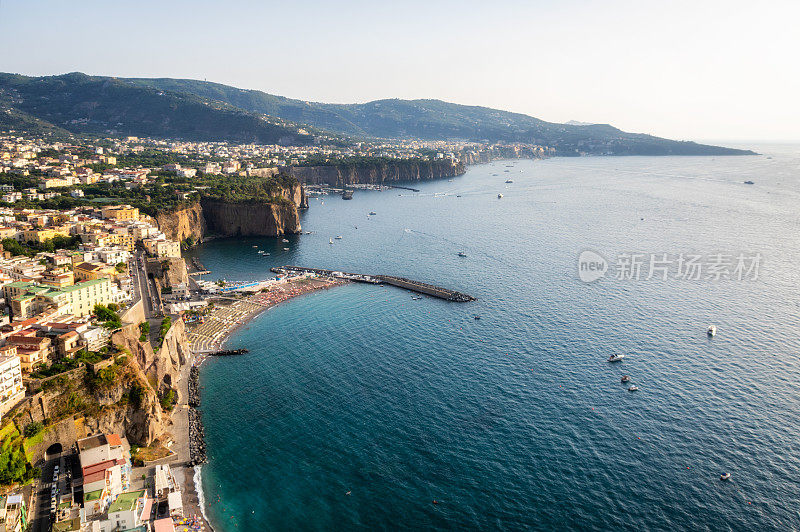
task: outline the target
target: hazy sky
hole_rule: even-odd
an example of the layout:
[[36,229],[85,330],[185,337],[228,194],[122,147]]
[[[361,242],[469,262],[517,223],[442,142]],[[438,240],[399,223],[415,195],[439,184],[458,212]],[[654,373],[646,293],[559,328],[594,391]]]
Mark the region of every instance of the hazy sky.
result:
[[624,129],[681,139],[758,140],[800,140],[800,1],[570,1],[378,1],[285,2],[203,1],[70,1],[0,0],[0,70],[33,75],[46,75],[77,71],[101,75],[197,78],[308,100],[349,103],[384,98],[433,98],[516,111],[559,123],[570,119],[611,124]]

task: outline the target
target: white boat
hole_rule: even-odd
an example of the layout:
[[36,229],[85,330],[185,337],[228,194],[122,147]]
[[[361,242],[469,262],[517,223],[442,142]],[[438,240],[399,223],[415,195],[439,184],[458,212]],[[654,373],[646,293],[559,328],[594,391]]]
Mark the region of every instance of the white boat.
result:
[[707,335],[711,337],[715,336],[716,334],[716,326],[714,325],[709,325],[709,326],[707,330]]
[[289,241],[289,240],[284,238],[283,240],[282,238],[282,242],[284,243],[288,243]]
[[499,199],[503,198],[503,194],[502,193],[498,193],[497,198]]
[[335,239],[340,240],[343,238],[343,237],[339,235],[340,236],[336,236]]
[[625,354],[613,354],[615,355],[611,355],[608,359],[608,362],[615,362],[620,361],[625,358]]
[[633,392],[637,391],[640,389],[635,385],[631,385],[628,389],[628,391]]
[[467,255],[463,252],[458,252],[457,256],[464,258],[462,257],[467,257]]
[[722,481],[726,481],[730,479],[731,478],[731,474],[729,473],[725,473],[720,476],[720,478]]
[[284,251],[288,251],[291,249],[289,248],[284,248],[283,247]]
[[375,211],[370,211],[369,214],[371,216],[373,216],[377,214]]
[[510,184],[513,183],[513,180],[509,179],[505,181],[506,184]]
[[333,245],[331,244],[333,244],[333,239],[329,239],[329,244]]

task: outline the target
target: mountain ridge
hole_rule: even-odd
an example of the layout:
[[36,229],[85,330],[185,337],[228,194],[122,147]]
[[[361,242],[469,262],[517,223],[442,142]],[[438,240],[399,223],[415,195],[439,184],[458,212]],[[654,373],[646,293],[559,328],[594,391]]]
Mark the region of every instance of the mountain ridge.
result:
[[[293,99],[253,89],[242,89],[214,82],[172,78],[123,78],[72,73],[56,76],[34,77],[0,73],[0,111],[11,109],[24,116],[70,132],[101,135],[113,132],[130,135],[255,143],[310,144],[314,136],[324,133],[367,139],[436,140],[538,144],[554,147],[557,155],[726,155],[754,154],[749,151],[660,138],[645,134],[625,132],[609,124],[551,123],[528,115],[484,107],[455,104],[434,99],[386,99],[357,104],[331,104]],[[4,123],[0,112],[0,129]]]

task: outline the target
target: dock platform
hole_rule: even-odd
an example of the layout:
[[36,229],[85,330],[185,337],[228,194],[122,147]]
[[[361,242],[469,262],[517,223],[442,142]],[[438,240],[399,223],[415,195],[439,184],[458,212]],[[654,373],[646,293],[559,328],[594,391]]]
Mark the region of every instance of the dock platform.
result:
[[395,276],[362,274],[323,269],[294,266],[287,265],[270,269],[276,273],[284,273],[288,272],[299,273],[309,273],[371,284],[384,284],[394,286],[418,293],[454,302],[468,302],[477,299],[467,294],[422,282]]

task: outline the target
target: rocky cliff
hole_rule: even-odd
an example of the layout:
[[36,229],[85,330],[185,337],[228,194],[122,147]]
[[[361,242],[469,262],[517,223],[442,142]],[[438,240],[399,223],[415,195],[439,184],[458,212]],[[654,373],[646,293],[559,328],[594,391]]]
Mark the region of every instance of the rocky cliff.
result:
[[334,186],[339,186],[352,183],[377,184],[389,184],[401,182],[440,179],[461,175],[467,171],[463,162],[452,162],[448,160],[424,161],[412,161],[381,162],[360,164],[356,166],[347,165],[329,166],[299,166],[282,168],[283,171],[294,177],[303,184],[326,184]]
[[184,241],[188,236],[195,242],[200,242],[205,236],[278,236],[289,233],[296,233],[300,231],[300,227],[298,208],[308,208],[308,202],[305,190],[299,183],[294,186],[281,189],[278,196],[282,201],[275,203],[245,202],[231,202],[213,198],[203,198],[200,202],[181,210],[159,214],[157,220],[159,227],[170,239]]
[[203,199],[202,206],[208,234],[225,237],[236,236],[278,236],[289,233],[298,233],[301,229],[298,210],[296,205],[289,201],[278,203],[231,203],[208,199]]
[[200,203],[196,203],[188,207],[175,211],[159,213],[156,219],[159,229],[163,232],[171,239],[179,241],[183,241],[190,237],[195,242],[201,241],[205,230],[205,221]]

